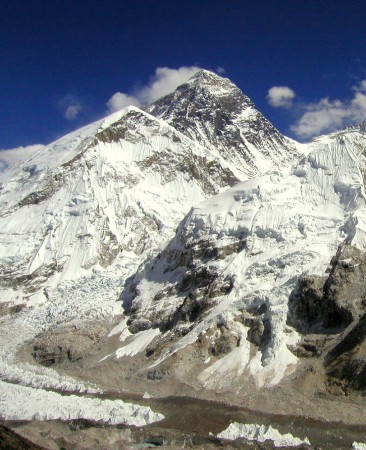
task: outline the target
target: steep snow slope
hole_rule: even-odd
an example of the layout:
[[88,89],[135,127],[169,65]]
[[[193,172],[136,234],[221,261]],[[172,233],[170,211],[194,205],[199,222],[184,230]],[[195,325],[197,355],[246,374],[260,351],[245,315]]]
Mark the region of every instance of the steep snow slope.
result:
[[220,156],[232,164],[231,168],[239,179],[243,180],[266,172],[274,167],[284,166],[298,156],[298,152],[303,150],[301,145],[283,136],[255,107],[252,101],[240,91],[238,87],[229,80],[203,69],[172,93],[158,100],[146,108],[148,112],[166,121],[187,136],[208,148],[219,158]]
[[0,280],[2,302],[17,297],[17,301],[44,299],[53,296],[48,288],[55,287],[62,281],[75,280],[90,273],[92,268],[107,268],[122,262],[119,275],[123,280],[145,256],[171,237],[176,226],[190,207],[237,181],[223,159],[214,159],[210,152],[187,138],[163,121],[132,106],[89,126],[68,135],[43,149],[27,160],[9,169],[0,175]]
[[[192,206],[222,191],[255,173],[267,170],[275,160],[284,164],[297,155],[290,142],[290,158],[287,153],[289,141],[279,135],[252,107],[249,100],[245,98],[246,111],[242,110],[242,97],[232,112],[228,104],[234,100],[223,93],[219,102],[215,100],[216,83],[207,83],[205,78],[213,76],[204,72],[191,85],[204,96],[198,95],[195,103],[211,100],[200,120],[193,118],[185,130],[172,121],[173,127],[162,119],[132,106],[68,135],[41,149],[35,154],[0,174],[0,333],[2,345],[0,351],[0,378],[4,380],[32,387],[64,390],[99,391],[97,387],[60,375],[54,370],[18,360],[18,350],[38,334],[65,324],[71,328],[101,320],[105,324],[122,311],[119,299],[125,281],[147,257],[151,258],[167,245],[179,223]],[[141,329],[140,334],[130,337],[131,332],[122,327],[131,344],[115,353],[117,357],[133,356],[142,351],[158,336],[160,332]],[[212,136],[211,107],[215,109],[215,116],[220,117],[219,108],[223,108],[223,119],[213,131],[222,141]],[[171,108],[177,108],[177,117],[181,115],[182,97],[178,94],[179,100]],[[6,397],[7,384],[0,385],[0,396]],[[28,391],[21,388],[13,391],[20,397]],[[202,125],[207,120],[207,133],[202,135]],[[260,129],[263,124],[266,129],[264,135]],[[252,123],[245,129],[246,119]],[[22,309],[25,304],[32,307]],[[21,412],[15,416],[22,418]]]
[[350,130],[313,142],[310,153],[288,171],[275,172],[241,183],[193,208],[181,224],[174,239],[164,251],[146,265],[144,270],[137,274],[124,294],[125,303],[130,309],[130,329],[134,331],[159,327],[161,331],[174,336],[172,345],[166,345],[166,334],[154,346],[166,348],[155,361],[155,366],[186,346],[208,338],[211,344],[205,349],[210,365],[198,375],[202,385],[209,388],[228,388],[244,374],[251,374],[259,386],[276,384],[288,373],[294,370],[298,358],[288,349],[300,339],[298,333],[287,324],[290,296],[296,288],[299,277],[304,274],[323,275],[340,245],[352,244],[362,250],[366,249],[366,218],[364,185],[366,136],[360,130]]

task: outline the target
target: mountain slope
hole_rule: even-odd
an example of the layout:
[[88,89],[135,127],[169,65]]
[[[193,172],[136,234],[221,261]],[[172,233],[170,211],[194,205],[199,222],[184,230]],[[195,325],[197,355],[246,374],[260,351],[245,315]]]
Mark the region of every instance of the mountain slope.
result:
[[[299,291],[307,285],[302,282],[304,276],[327,279],[327,271],[332,271],[331,259],[337,254],[336,261],[347,260],[352,267],[352,258],[359,258],[357,251],[346,250],[354,247],[363,253],[366,249],[366,218],[364,182],[366,137],[362,132],[350,130],[323,139],[313,142],[311,153],[288,171],[276,172],[241,183],[193,208],[181,224],[174,239],[164,251],[146,265],[144,271],[137,274],[124,294],[125,304],[130,307],[129,330],[136,331],[158,327],[162,332],[170,334],[170,344],[165,334],[151,347],[149,364],[164,364],[167,358],[189,345],[192,353],[201,355],[196,364],[202,370],[197,375],[203,386],[214,389],[233,389],[251,374],[259,386],[276,384],[286,375],[296,370],[298,347],[303,335],[313,332],[329,334],[339,338],[339,333],[354,320],[358,322],[363,309],[360,303],[352,308],[352,301],[339,298],[335,295],[317,306],[306,293],[299,299]],[[312,330],[301,325],[301,321],[306,321],[306,310],[310,321],[324,318],[323,324]]]
[[[1,174],[0,207],[0,283],[3,290],[3,298],[23,300],[35,295],[42,299],[42,286],[56,286],[60,281],[75,279],[87,274],[93,267],[106,268],[123,260],[127,266],[135,259],[135,264],[173,235],[174,228],[192,205],[218,192],[220,188],[234,184],[237,180],[223,160],[217,160],[206,150],[190,140],[164,122],[134,107],[130,107],[103,120],[70,134],[41,150],[35,155]],[[121,278],[133,268],[122,267]]]
[[229,80],[206,70],[202,70],[197,73],[189,80],[178,88],[172,93],[158,100],[146,108],[149,113],[166,121],[182,133],[219,155],[232,164],[231,168],[239,179],[243,180],[266,172],[274,167],[284,166],[298,156],[299,144],[283,136],[255,107],[252,101],[240,91],[238,87]]
[[[286,413],[328,417],[355,423],[364,421],[364,413],[350,401],[339,416],[332,399],[323,410],[325,395],[366,390],[366,212],[365,207],[366,137],[364,124],[316,139],[307,146],[300,146],[279,134],[232,83],[205,70],[143,111],[132,106],[60,139],[0,175],[0,396],[3,400],[0,414],[17,419],[30,418],[19,406],[43,400],[41,417],[64,417],[63,411],[51,414],[42,389],[98,393],[102,390],[148,396],[195,395],[246,406]],[[65,403],[77,405],[76,416],[100,418],[99,414],[83,407],[91,402],[65,396]],[[16,396],[14,409],[9,399],[9,388]],[[24,385],[13,389],[9,383]]]

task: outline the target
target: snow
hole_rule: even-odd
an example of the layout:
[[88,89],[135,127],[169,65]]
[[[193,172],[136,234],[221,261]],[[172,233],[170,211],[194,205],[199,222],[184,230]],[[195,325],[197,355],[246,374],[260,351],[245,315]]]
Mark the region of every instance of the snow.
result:
[[366,445],[365,443],[361,443],[353,442],[352,447],[353,450],[364,450],[366,449]]
[[[125,266],[125,254],[134,255],[136,267],[151,252],[161,247],[173,236],[176,226],[192,205],[198,203],[219,190],[217,180],[223,167],[227,167],[227,163],[221,158],[222,167],[218,163],[216,173],[209,173],[203,161],[208,164],[215,159],[215,155],[179,133],[165,122],[133,107],[129,107],[67,136],[51,144],[26,161],[15,166],[0,176],[2,187],[0,194],[0,271],[8,273],[10,269],[15,274],[11,279],[40,274],[28,283],[36,288],[14,292],[11,301],[16,301],[16,296],[32,305],[46,300],[39,288],[53,288],[63,281],[76,280],[88,275],[93,267],[103,267],[120,262]],[[109,135],[110,129],[117,130],[129,129],[129,134],[122,131],[119,138],[111,141]],[[200,178],[188,171],[188,163],[197,165]],[[30,167],[37,167],[36,171],[24,170]],[[11,292],[7,290],[6,301]]]
[[111,337],[118,334],[120,335],[120,340],[122,340],[122,341],[128,336],[131,334],[128,330],[127,322],[128,318],[126,317],[117,325],[109,332],[108,337]]
[[[210,270],[219,274],[218,279],[230,279],[234,281],[233,289],[228,295],[216,297],[212,307],[198,322],[194,323],[189,333],[177,341],[153,365],[158,364],[181,349],[195,342],[200,334],[222,321],[227,322],[229,330],[238,326],[237,317],[243,309],[249,310],[255,306],[265,305],[264,319],[270,323],[271,339],[266,346],[259,348],[251,356],[243,338],[240,346],[220,359],[212,359],[210,366],[205,369],[199,377],[206,387],[217,388],[230,388],[231,383],[244,373],[251,374],[258,387],[275,385],[295,370],[298,358],[287,348],[298,340],[297,332],[287,325],[288,300],[301,274],[323,275],[341,243],[351,243],[362,250],[366,250],[366,211],[362,169],[365,163],[358,141],[352,136],[332,139],[328,144],[313,144],[313,150],[291,169],[272,173],[240,183],[228,190],[205,201],[193,208],[179,227],[175,238],[166,250],[164,258],[160,258],[146,268],[143,277],[137,288],[138,293],[133,306],[139,310],[138,315],[146,320],[157,308],[167,317],[172,317],[184,300],[179,294],[164,296],[160,303],[151,300],[163,289],[167,291],[170,285],[175,286],[188,270],[184,267],[178,267],[171,255],[184,255],[185,249],[204,248],[204,241],[219,248],[237,242],[239,238],[246,241],[246,248],[225,258],[209,260]],[[243,326],[242,336],[246,334],[248,327]]]
[[[222,157],[216,162],[216,155],[181,134],[165,122],[133,107],[129,107],[72,133],[46,146],[24,161],[18,163],[0,175],[0,270],[7,280],[1,290],[0,301],[11,304],[27,304],[27,308],[15,316],[5,316],[1,318],[0,374],[2,379],[26,386],[83,392],[99,392],[98,386],[83,383],[70,377],[61,377],[52,369],[19,362],[15,357],[19,348],[38,334],[56,325],[78,323],[88,320],[111,320],[122,313],[122,305],[119,299],[125,280],[134,273],[146,257],[157,252],[173,237],[176,226],[192,205],[200,202],[220,189],[220,173],[229,166]],[[148,331],[131,338],[124,318],[110,335],[119,334],[121,343],[128,339],[128,344],[117,350],[116,357],[136,354],[144,350],[159,331]],[[108,132],[127,128],[127,133],[121,132],[116,139],[110,139]],[[21,404],[24,391],[18,390],[16,402]],[[215,162],[217,170],[208,172],[207,164]],[[190,173],[188,162],[194,166],[194,173]]]
[[254,424],[243,424],[236,422],[229,424],[229,427],[217,435],[218,438],[230,440],[234,440],[242,438],[252,441],[264,442],[267,440],[273,441],[276,447],[295,447],[304,444],[310,445],[308,438],[302,439],[293,436],[290,433],[282,434],[275,428],[270,425],[269,426]]
[[153,339],[161,334],[159,329],[147,329],[149,330],[142,331],[134,335],[133,336],[131,342],[124,346],[119,348],[115,353],[116,357],[119,358],[125,356],[134,356],[140,353],[146,349],[149,344],[153,341]]
[[[107,424],[114,425],[121,424],[135,426],[142,426],[162,420],[165,417],[161,414],[153,412],[150,407],[142,406],[124,402],[121,400],[110,400],[95,398],[90,398],[73,395],[62,395],[58,393],[16,385],[0,381],[0,418],[7,420],[53,420],[57,419],[66,420],[80,419],[80,418],[103,422]],[[23,400],[20,403],[13,401],[20,398]]]
[[[167,101],[168,113],[156,111],[157,118],[134,107],[126,108],[57,140],[0,174],[0,248],[1,302],[28,306],[21,313],[0,317],[0,378],[10,382],[15,404],[22,405],[24,395],[42,395],[32,387],[83,392],[100,392],[99,387],[68,377],[61,377],[52,369],[19,362],[15,356],[21,345],[54,326],[99,320],[114,322],[122,313],[121,294],[126,281],[141,267],[134,306],[140,318],[147,319],[158,311],[162,320],[174,314],[184,299],[179,295],[155,295],[179,282],[187,267],[177,267],[169,271],[175,260],[153,259],[165,248],[173,255],[206,241],[222,248],[245,238],[247,246],[241,251],[210,262],[210,269],[218,271],[220,279],[231,278],[234,287],[229,294],[217,296],[207,314],[157,360],[154,365],[196,341],[199,335],[221,322],[237,336],[240,345],[225,356],[208,358],[199,379],[205,387],[226,389],[235,380],[251,375],[259,386],[274,385],[294,370],[298,360],[287,347],[296,343],[299,335],[286,324],[289,296],[301,274],[323,274],[340,244],[346,242],[366,250],[366,222],[363,174],[365,163],[361,150],[365,147],[364,136],[355,131],[319,138],[306,147],[282,137],[259,113],[247,97],[241,96],[243,111],[234,113],[220,142],[211,123],[197,123],[183,134],[171,126],[177,116]],[[159,335],[158,328],[145,330],[132,336],[127,326],[127,317],[122,317],[121,322],[110,332],[109,337],[118,336],[123,345],[112,355],[118,358],[135,356],[144,351]],[[267,345],[254,351],[247,339],[248,327],[238,322],[238,313],[262,304],[266,306],[264,318],[270,323],[271,335]],[[201,87],[198,91],[208,110],[220,98],[238,94],[238,88],[208,72],[200,74],[216,87],[211,93]],[[268,172],[254,179],[244,181],[227,190],[229,177],[242,179]],[[233,133],[240,136],[240,151],[230,144]],[[301,153],[306,155],[290,169],[289,164]],[[258,133],[252,126],[260,121],[265,131]]]

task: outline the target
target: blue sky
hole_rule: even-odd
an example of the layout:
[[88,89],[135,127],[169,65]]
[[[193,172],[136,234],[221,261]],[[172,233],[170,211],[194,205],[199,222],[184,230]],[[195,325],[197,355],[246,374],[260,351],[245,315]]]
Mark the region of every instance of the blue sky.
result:
[[[355,0],[225,0],[168,0],[61,0],[4,0],[1,7],[0,28],[0,150],[40,143],[46,144],[68,132],[105,115],[114,106],[109,101],[114,94],[119,93],[146,101],[167,84],[183,77],[181,68],[185,66],[187,75],[193,66],[222,72],[234,82],[255,102],[257,106],[284,134],[305,141],[318,134],[340,128],[348,123],[366,120],[366,39],[366,2]],[[154,82],[160,82],[160,89],[150,90]],[[157,68],[169,68],[157,73]]]

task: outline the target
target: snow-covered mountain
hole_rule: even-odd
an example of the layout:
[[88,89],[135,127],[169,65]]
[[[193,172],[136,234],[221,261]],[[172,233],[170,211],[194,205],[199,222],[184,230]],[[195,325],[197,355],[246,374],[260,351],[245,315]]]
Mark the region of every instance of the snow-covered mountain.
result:
[[185,83],[177,88],[174,92],[148,106],[146,110],[155,116],[163,119],[187,136],[199,143],[232,164],[231,168],[239,179],[253,178],[275,167],[282,167],[298,156],[298,150],[302,146],[282,135],[256,108],[252,101],[234,84],[229,80],[206,70],[201,70]]
[[46,284],[55,286],[59,281],[79,278],[95,266],[106,268],[122,258],[148,254],[171,236],[176,226],[190,207],[238,181],[222,159],[215,160],[209,151],[189,139],[164,122],[136,108],[131,107],[61,139],[43,149],[34,156],[4,172],[1,177],[0,205],[1,249],[0,256],[1,287],[7,289],[9,297],[16,290],[18,296],[28,297]]
[[[279,133],[254,107],[252,103],[230,81],[203,70],[170,96],[159,100],[146,110],[163,115],[164,104],[173,116],[165,117],[170,123],[132,106],[72,133],[45,147],[27,160],[12,167],[0,175],[0,226],[2,231],[0,241],[0,284],[3,300],[22,302],[32,300],[44,300],[52,295],[48,288],[59,286],[62,281],[75,280],[90,273],[91,269],[120,265],[121,279],[127,276],[148,255],[173,236],[176,226],[192,206],[247,177],[251,173],[267,170],[274,162],[285,164],[298,155],[293,144]],[[188,106],[194,113],[184,133],[179,119]],[[214,112],[216,124],[212,130],[211,107]],[[202,126],[206,122],[206,135],[202,139]],[[207,102],[206,109],[202,111],[203,102]]]
[[[366,211],[365,207],[366,131],[365,123],[317,139],[303,146],[281,135],[233,83],[210,72],[201,71],[175,91],[142,110],[131,106],[60,139],[0,174],[0,378],[5,381],[60,390],[91,389],[85,380],[134,389],[135,378],[163,383],[168,376],[169,393],[176,394],[177,385],[196,389],[242,393],[249,389],[280,384],[300,368],[304,358],[311,358],[312,370],[341,388],[365,388],[366,358],[365,348]],[[65,357],[68,363],[63,374],[35,363],[56,365]],[[77,367],[83,381],[64,376],[66,371]],[[21,417],[12,411],[0,409],[6,417]],[[123,320],[113,329],[112,323],[120,315]],[[8,389],[5,382],[0,387],[0,395]],[[79,416],[77,399],[72,411]],[[108,378],[111,367],[115,378]]]
[[[188,346],[202,355],[199,379],[206,388],[229,389],[240,376],[254,378],[258,386],[277,384],[285,375],[296,370],[297,356],[307,348],[317,349],[314,343],[304,343],[303,337],[315,332],[334,336],[334,346],[347,326],[356,327],[363,314],[364,289],[354,287],[363,283],[362,253],[366,250],[366,217],[364,184],[366,165],[365,153],[366,135],[360,126],[313,141],[309,154],[288,170],[276,171],[241,183],[193,208],[180,225],[174,238],[166,249],[146,264],[144,269],[133,279],[124,294],[125,303],[130,309],[129,328],[135,331],[158,327],[163,333],[161,340],[167,342],[166,333],[171,334],[171,342],[162,349],[158,339],[154,346],[161,349],[155,357],[155,364],[160,364],[172,355]],[[347,298],[347,294],[357,292],[357,298]],[[316,285],[319,293],[311,295],[311,287],[315,293]],[[325,296],[326,289],[333,294]],[[352,275],[355,266],[358,272]]]

